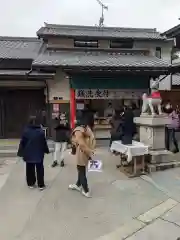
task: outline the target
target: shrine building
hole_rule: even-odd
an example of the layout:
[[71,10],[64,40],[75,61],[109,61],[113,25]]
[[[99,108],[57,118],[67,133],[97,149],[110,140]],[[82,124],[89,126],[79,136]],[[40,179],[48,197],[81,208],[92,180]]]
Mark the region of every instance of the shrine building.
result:
[[151,78],[164,78],[160,83],[161,90],[170,89],[171,53],[173,43],[166,36],[162,35],[154,29],[128,28],[84,26],[46,24],[37,31],[37,38],[26,38],[0,37],[0,102],[1,106],[0,111],[0,138],[18,138],[20,135],[30,113],[38,112],[42,112],[50,134],[51,124],[54,117],[60,112],[67,111],[69,115],[71,126],[74,127],[79,114],[88,102],[98,116],[95,123],[95,131],[97,138],[104,138],[109,137],[109,132],[110,126],[104,113],[110,103],[114,110],[119,108],[128,101],[134,102],[140,108],[142,93],[149,91]]

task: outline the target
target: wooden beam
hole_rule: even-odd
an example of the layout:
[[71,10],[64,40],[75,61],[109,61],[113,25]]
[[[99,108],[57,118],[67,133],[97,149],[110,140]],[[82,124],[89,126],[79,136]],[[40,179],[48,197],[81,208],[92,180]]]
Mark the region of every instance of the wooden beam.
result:
[[67,100],[50,100],[49,103],[54,104],[62,104],[69,103],[71,101]]

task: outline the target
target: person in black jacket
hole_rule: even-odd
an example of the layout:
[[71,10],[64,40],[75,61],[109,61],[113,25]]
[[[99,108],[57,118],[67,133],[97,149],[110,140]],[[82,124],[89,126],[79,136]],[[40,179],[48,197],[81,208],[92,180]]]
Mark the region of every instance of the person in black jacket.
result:
[[90,105],[88,103],[85,107],[84,112],[83,110],[82,118],[85,119],[86,119],[88,125],[91,129],[93,132],[94,124],[94,111],[92,110]]
[[133,137],[136,132],[136,126],[133,119],[134,119],[134,114],[132,108],[131,109],[128,105],[127,107],[125,107],[122,123],[122,143],[126,145],[128,144],[132,144]]
[[37,179],[37,183],[40,190],[42,190],[45,188],[44,177],[44,167],[43,163],[44,159],[44,155],[49,153],[49,149],[46,141],[44,132],[41,127],[39,122],[38,121],[36,116],[31,116],[30,119],[28,126],[26,127],[24,131],[20,142],[18,151],[17,155],[23,158],[23,159],[26,163],[26,178],[27,184],[30,188],[34,188],[36,183],[36,177]]
[[60,160],[60,166],[63,167],[64,167],[64,153],[67,148],[67,145],[69,141],[69,137],[70,129],[68,122],[66,119],[66,115],[64,113],[60,115],[60,119],[56,119],[55,128],[54,127],[55,133],[55,147],[54,156],[53,160],[52,167],[56,167],[58,164],[58,160]]
[[109,147],[110,145],[110,148],[113,141],[117,141],[121,140],[122,134],[122,119],[121,114],[124,112],[121,110],[115,110],[115,114],[114,115],[110,121],[111,128],[110,135],[111,133],[110,143]]

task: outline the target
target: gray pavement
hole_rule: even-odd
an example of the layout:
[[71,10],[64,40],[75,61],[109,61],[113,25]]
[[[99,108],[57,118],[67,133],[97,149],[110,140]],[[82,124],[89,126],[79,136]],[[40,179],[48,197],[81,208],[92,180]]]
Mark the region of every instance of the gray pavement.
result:
[[[47,156],[45,162],[45,167],[46,171],[45,176],[48,187],[45,191],[40,192],[36,189],[31,190],[27,188],[24,179],[24,165],[22,161],[11,161],[2,168],[4,172],[4,178],[0,176],[0,184],[1,188],[0,193],[0,239],[7,240],[50,240],[48,239],[57,240],[61,239],[70,240],[78,239],[77,240],[116,239],[176,239],[180,233],[178,212],[180,208],[178,204],[180,197],[180,193],[178,184],[180,180],[180,169],[158,173],[144,179],[139,178],[135,179],[128,179],[125,175],[115,168],[118,158],[112,156],[105,148],[98,148],[96,157],[103,160],[103,173],[98,173],[92,172],[88,174],[89,184],[92,190],[92,198],[88,199],[84,198],[80,193],[68,190],[68,185],[76,180],[75,158],[67,153],[66,158],[66,167],[62,169],[58,167],[53,170],[50,166],[52,159],[52,155]],[[150,223],[139,221],[139,215],[144,219],[147,217],[144,213],[148,212],[148,217],[153,215],[147,211],[159,206],[155,212],[160,212],[160,216],[155,216]],[[175,238],[164,238],[169,235],[164,231],[159,229],[163,228],[172,230]],[[167,179],[165,181],[159,179]]]
[[149,225],[136,233],[132,236],[127,238],[129,240],[162,240],[160,239],[167,240],[177,240],[178,237],[180,237],[180,227],[177,226],[173,223],[171,223],[158,219],[150,225]]

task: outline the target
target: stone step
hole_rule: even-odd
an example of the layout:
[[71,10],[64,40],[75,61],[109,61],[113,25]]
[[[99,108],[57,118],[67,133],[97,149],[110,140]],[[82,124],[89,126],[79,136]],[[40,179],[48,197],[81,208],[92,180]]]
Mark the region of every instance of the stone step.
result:
[[163,151],[156,152],[156,154],[154,154],[150,152],[151,158],[151,163],[154,164],[159,164],[163,163],[176,162],[176,155],[169,151],[165,151],[167,150]]
[[[19,140],[13,140],[15,141],[8,140],[4,141],[6,140],[0,140],[0,157],[1,159],[4,158],[16,157],[17,155],[18,148],[19,144]],[[108,146],[109,142],[108,141],[98,140],[97,141],[97,147]],[[52,152],[54,151],[54,142],[50,140],[48,141],[48,145],[51,153]]]
[[[11,148],[9,149],[0,149],[0,159],[9,158],[17,157],[17,149],[15,148]],[[53,152],[54,150],[54,148],[53,147],[49,147],[50,152]],[[0,162],[1,164],[1,160]]]
[[[0,140],[0,149],[5,149],[16,148],[16,150],[19,146],[19,141],[12,142],[10,141],[2,142],[4,141]],[[54,144],[54,142],[52,141],[48,141],[48,145],[51,146],[55,145]]]
[[171,162],[152,164],[148,164],[147,167],[147,171],[150,173],[158,171],[163,171],[168,169],[180,167],[180,161],[171,161]]

